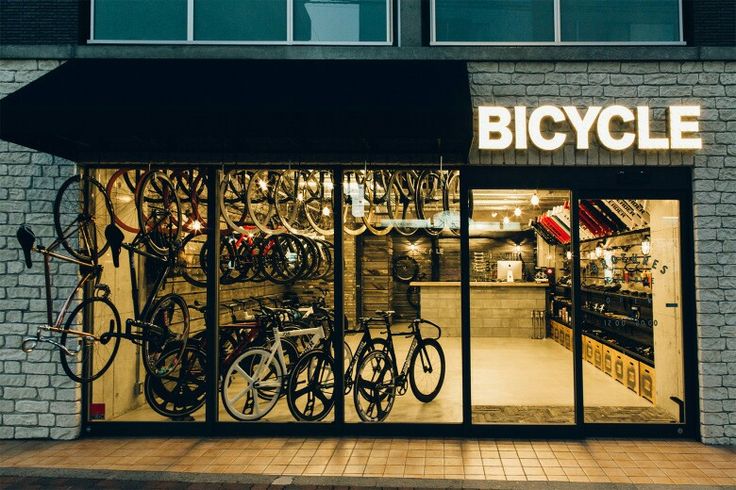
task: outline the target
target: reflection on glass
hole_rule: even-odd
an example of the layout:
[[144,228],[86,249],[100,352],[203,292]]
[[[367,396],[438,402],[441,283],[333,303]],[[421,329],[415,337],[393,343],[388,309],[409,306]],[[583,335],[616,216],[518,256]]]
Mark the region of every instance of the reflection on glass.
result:
[[459,171],[420,170],[348,170],[343,175],[344,274],[346,327],[343,353],[345,365],[345,416],[347,422],[399,422],[422,423],[460,422],[462,418],[460,320]]
[[680,2],[676,0],[622,0],[615,2],[601,2],[597,0],[561,0],[561,31],[562,41],[579,42],[583,41],[598,42],[672,42],[680,40]]
[[263,169],[231,168],[221,175],[220,182],[222,221],[219,226],[220,252],[220,360],[221,370],[220,393],[220,420],[246,422],[329,422],[334,420],[335,388],[335,366],[332,338],[334,327],[333,293],[334,269],[334,182],[332,171],[307,169]]
[[199,40],[265,41],[285,41],[287,36],[287,0],[195,0],[194,9],[194,39]]
[[679,202],[670,200],[590,199],[579,202],[581,244],[580,249],[582,316],[579,322],[583,335],[585,421],[601,423],[684,422],[684,391],[682,345],[682,324],[680,280]]
[[185,40],[187,36],[187,0],[94,0],[94,37],[98,40]]
[[477,424],[574,424],[574,388],[571,321],[570,264],[567,254],[571,239],[570,228],[569,193],[565,191],[475,189],[471,191],[471,204],[469,230],[471,323],[472,421]]
[[554,0],[435,0],[435,22],[436,42],[554,42]]
[[294,0],[294,39],[298,41],[325,42],[386,42],[388,38],[387,34],[387,0]]

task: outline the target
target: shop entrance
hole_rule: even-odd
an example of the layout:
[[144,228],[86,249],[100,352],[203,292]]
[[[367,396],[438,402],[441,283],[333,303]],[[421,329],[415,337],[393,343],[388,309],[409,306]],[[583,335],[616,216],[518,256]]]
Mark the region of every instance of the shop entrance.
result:
[[[99,257],[120,317],[134,318],[136,301],[163,301],[142,325],[165,323],[173,338],[162,342],[121,343],[110,368],[84,387],[85,425],[92,434],[128,431],[228,434],[464,434],[476,436],[580,436],[588,434],[693,435],[697,425],[692,310],[692,249],[687,172],[666,171],[662,180],[621,170],[528,170],[524,175],[505,169],[380,166],[232,166],[89,169],[105,190],[124,241],[140,245],[133,258],[115,269],[111,256]],[[86,317],[91,330],[110,323],[95,318],[104,312],[90,309]],[[106,360],[96,355],[85,363],[86,373],[97,373]]]

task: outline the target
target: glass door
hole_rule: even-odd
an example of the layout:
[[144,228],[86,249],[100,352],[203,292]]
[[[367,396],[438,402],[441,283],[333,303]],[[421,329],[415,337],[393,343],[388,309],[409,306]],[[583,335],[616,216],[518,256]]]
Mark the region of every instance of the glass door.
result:
[[473,424],[575,425],[575,391],[570,250],[571,238],[570,191],[533,188],[487,188],[470,188],[467,243],[469,266],[469,322],[470,328],[471,416]]
[[580,245],[577,255],[580,271],[580,315],[578,326],[582,336],[583,355],[584,421],[588,423],[685,423],[685,381],[683,347],[683,335],[680,201],[671,199],[614,199],[583,199],[578,201]]

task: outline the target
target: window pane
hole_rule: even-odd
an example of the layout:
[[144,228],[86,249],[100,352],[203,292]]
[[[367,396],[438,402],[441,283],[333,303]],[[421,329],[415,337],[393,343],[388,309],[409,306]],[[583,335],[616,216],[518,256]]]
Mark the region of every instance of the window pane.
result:
[[436,41],[445,42],[529,42],[554,41],[554,0],[436,0],[435,7]]
[[633,42],[671,42],[680,40],[679,4],[678,0],[622,0],[615,2],[595,0],[561,0],[561,29],[562,41]]
[[196,40],[224,40],[261,41],[285,41],[287,36],[286,32],[287,26],[287,9],[285,0],[195,0],[194,27],[194,35]]
[[378,42],[387,41],[387,2],[383,0],[322,0],[318,1],[300,0],[294,0],[294,39],[298,41],[327,42]]
[[187,0],[96,0],[94,6],[94,38],[100,40],[185,40],[187,36]]

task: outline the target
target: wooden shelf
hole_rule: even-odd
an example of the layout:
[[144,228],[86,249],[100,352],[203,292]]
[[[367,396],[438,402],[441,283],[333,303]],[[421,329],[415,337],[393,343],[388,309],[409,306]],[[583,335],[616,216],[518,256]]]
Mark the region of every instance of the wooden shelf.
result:
[[651,299],[647,296],[643,297],[639,296],[627,295],[615,292],[609,292],[602,290],[589,289],[585,288],[581,288],[581,292],[586,293],[599,294],[612,296],[622,298],[628,299],[643,300],[647,301],[651,304]]
[[610,235],[594,238],[582,240],[579,241],[580,244],[606,240],[610,238],[613,238],[642,233],[648,233],[650,230],[649,226],[645,228],[642,228],[634,230],[631,230]]
[[630,357],[631,357],[652,367],[654,367],[654,362],[653,360],[619,345],[606,340],[599,337],[594,334],[586,332],[583,332],[583,336],[584,335],[599,342],[625,354]]

